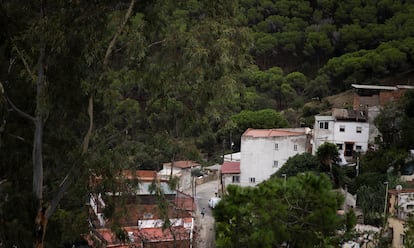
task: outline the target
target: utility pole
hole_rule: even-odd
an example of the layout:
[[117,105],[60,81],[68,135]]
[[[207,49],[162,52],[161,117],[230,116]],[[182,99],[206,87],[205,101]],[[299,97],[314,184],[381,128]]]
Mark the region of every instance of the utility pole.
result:
[[387,207],[388,199],[388,188],[389,184],[388,182],[384,182],[384,183],[386,186],[385,198],[384,209],[384,219],[385,219]]

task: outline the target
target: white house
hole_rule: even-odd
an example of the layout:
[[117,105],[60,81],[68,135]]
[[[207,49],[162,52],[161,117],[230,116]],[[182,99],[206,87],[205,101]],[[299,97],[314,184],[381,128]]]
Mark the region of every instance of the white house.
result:
[[226,191],[226,187],[231,184],[240,185],[240,162],[238,161],[229,162],[231,161],[225,161],[221,167],[220,172],[220,177],[221,191],[224,192]]
[[200,164],[193,161],[173,161],[175,162],[165,163],[163,165],[163,169],[160,171],[158,173],[159,178],[165,180],[169,179],[170,175],[175,176],[179,178],[179,181],[178,190],[183,191],[185,191],[191,188],[192,182],[191,171],[196,168],[201,169],[201,165]]
[[240,186],[254,186],[268,179],[273,174],[282,167],[285,162],[292,156],[306,152],[311,152],[311,147],[310,143],[311,135],[311,128],[283,128],[279,129],[247,129],[241,138],[240,180]]
[[368,150],[369,130],[370,125],[369,124],[368,119],[364,111],[341,109],[333,109],[331,115],[319,115],[315,116],[315,120],[313,132],[313,140],[312,153],[315,154],[320,145],[326,142],[336,144],[340,153],[340,157],[347,159],[351,159],[354,154],[354,151],[361,152],[365,152]]

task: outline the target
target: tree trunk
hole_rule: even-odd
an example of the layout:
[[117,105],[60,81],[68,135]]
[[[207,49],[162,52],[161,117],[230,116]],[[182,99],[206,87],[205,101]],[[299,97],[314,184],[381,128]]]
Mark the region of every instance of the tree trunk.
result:
[[[49,206],[45,207],[43,203],[42,189],[43,185],[43,162],[42,155],[43,133],[43,127],[45,115],[46,104],[45,62],[45,43],[43,36],[45,27],[44,26],[40,29],[43,31],[40,35],[40,51],[38,61],[38,76],[36,86],[37,93],[36,102],[36,111],[34,119],[35,128],[33,148],[33,190],[39,202],[39,209],[35,221],[36,230],[35,231],[35,239],[34,248],[43,248],[47,224],[49,219],[55,210],[64,193],[72,182],[73,172],[72,168],[62,182],[55,197],[51,201]],[[128,10],[122,23],[113,37],[106,51],[102,69],[105,70],[114,47],[118,37],[123,31],[125,26],[131,15],[136,0],[131,0]],[[86,154],[88,149],[93,129],[93,91],[89,98],[88,107],[89,127],[82,144],[82,155]],[[40,1],[40,16],[43,20],[45,16],[44,8],[45,8],[43,0]]]
[[[45,28],[42,22],[40,37],[40,44],[39,55],[37,65],[36,97],[36,107],[34,121],[35,128],[33,142],[33,190],[38,202],[38,213],[35,222],[35,242],[34,246],[37,248],[43,248],[47,219],[45,215],[46,211],[46,207],[43,206],[43,161],[42,152],[43,138],[44,118],[46,115],[46,98],[45,67],[45,41],[43,37]],[[40,0],[40,18],[44,19],[45,15],[44,8],[44,2]]]
[[35,123],[35,128],[33,144],[33,191],[39,202],[39,206],[43,205],[42,204],[42,198],[43,176],[43,165],[42,152],[43,130],[43,121],[41,116],[36,116]]

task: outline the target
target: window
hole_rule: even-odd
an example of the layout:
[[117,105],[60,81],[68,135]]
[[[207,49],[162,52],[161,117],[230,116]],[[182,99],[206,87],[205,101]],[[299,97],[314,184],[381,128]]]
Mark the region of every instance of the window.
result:
[[343,150],[343,144],[336,143],[338,144],[336,144],[338,149],[339,150]]
[[153,214],[151,213],[144,213],[143,218],[146,219],[152,219],[153,218]]
[[362,133],[362,127],[356,127],[356,133]]
[[320,129],[328,129],[329,125],[327,121],[323,121],[319,122]]
[[294,151],[297,151],[298,149],[298,145],[294,145]]
[[278,161],[273,161],[273,167],[276,168],[278,167]]
[[253,177],[249,178],[250,183],[255,183],[255,179],[256,178]]
[[355,146],[356,151],[361,151],[362,150],[362,146],[358,145]]
[[279,146],[278,148],[278,143],[275,143],[275,148],[273,149],[278,150]]
[[345,132],[345,126],[343,125],[342,124],[339,128],[340,133],[341,132]]
[[232,182],[235,183],[239,183],[240,181],[240,176],[233,176],[232,178]]

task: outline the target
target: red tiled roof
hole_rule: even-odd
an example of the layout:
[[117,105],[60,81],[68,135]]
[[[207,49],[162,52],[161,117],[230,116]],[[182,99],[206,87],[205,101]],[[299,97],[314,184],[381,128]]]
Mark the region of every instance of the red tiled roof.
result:
[[[193,161],[174,161],[174,162],[173,166],[177,168],[183,168],[181,169],[187,168],[191,168],[196,166],[200,166],[201,165]],[[169,163],[165,163],[162,165],[167,166],[171,166],[172,163],[170,161]]]
[[[152,170],[123,170],[121,173],[121,178],[124,179],[139,179],[140,182],[151,182],[155,179],[157,178],[157,172]],[[95,175],[95,174],[91,176],[91,180],[90,183],[92,186],[96,186],[97,184],[101,183],[103,179],[102,175]]]
[[[169,229],[155,228],[143,228],[141,229],[137,227],[123,227],[124,230],[129,233],[133,233],[134,239],[135,237],[134,244],[139,246],[137,247],[142,247],[140,242],[167,242],[175,240],[190,240],[190,235],[189,230],[183,227],[173,227],[174,237]],[[102,239],[103,238],[106,244],[106,247],[118,247],[116,248],[131,247],[122,243],[116,238],[114,233],[108,228],[96,229],[96,231]],[[93,245],[93,240],[90,235],[88,235],[85,237],[90,245]]]
[[389,192],[391,194],[406,193],[414,193],[414,189],[412,188],[407,188],[399,190],[394,189],[390,189]]
[[275,137],[292,136],[296,136],[303,135],[306,133],[304,132],[296,132],[287,130],[279,129],[252,129],[248,128],[242,136],[259,137]]
[[[171,241],[175,240],[169,229],[162,230],[162,228],[145,228],[137,231],[138,235],[140,235],[141,239],[143,239],[151,242],[162,241]],[[188,230],[182,227],[173,227],[174,231],[175,239],[178,240],[184,240],[189,239],[189,234]]]
[[224,174],[239,174],[240,172],[240,162],[224,162],[221,168],[221,173]]
[[157,179],[157,172],[153,170],[135,170],[137,171],[131,170],[123,170],[121,175],[127,179],[132,179],[137,178],[141,180],[142,181],[153,181],[156,177]]

